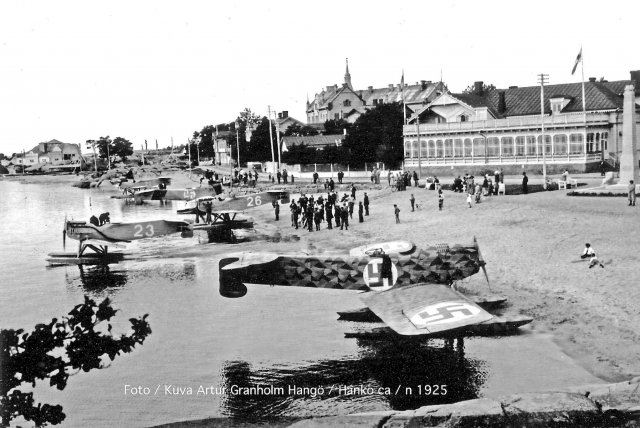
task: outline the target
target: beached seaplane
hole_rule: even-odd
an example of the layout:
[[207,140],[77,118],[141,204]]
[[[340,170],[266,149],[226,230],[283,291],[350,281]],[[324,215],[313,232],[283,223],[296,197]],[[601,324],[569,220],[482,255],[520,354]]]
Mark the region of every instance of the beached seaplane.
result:
[[452,288],[454,282],[486,270],[476,239],[471,245],[438,245],[419,248],[410,242],[400,241],[369,245],[352,249],[348,255],[286,255],[246,252],[225,256],[219,263],[221,296],[233,298],[242,297],[248,292],[246,284],[261,284],[355,290],[365,291],[361,297],[366,309],[339,313],[342,319],[383,322],[389,327],[347,334],[347,337],[378,339],[406,337],[460,337],[471,334],[481,335],[512,332],[520,326],[530,322],[531,318],[519,316],[508,318],[498,318],[487,311],[493,306],[505,303],[506,299],[498,297],[473,300]]
[[247,219],[237,217],[237,215],[246,210],[260,207],[265,205],[270,206],[276,201],[282,204],[290,203],[289,192],[280,190],[271,190],[263,192],[241,195],[233,195],[228,197],[218,196],[204,196],[188,201],[186,207],[178,210],[178,214],[189,215],[195,215],[196,224],[192,226],[193,231],[199,231],[206,232],[209,242],[235,242],[235,235],[233,231],[239,229],[248,229],[253,227],[253,222]]
[[66,247],[66,236],[79,241],[77,252],[50,253],[47,260],[51,265],[64,264],[94,264],[118,262],[124,257],[124,253],[109,253],[109,246],[120,248],[122,244],[137,240],[161,236],[181,232],[183,237],[193,236],[189,223],[180,221],[153,220],[130,223],[109,223],[99,226],[81,221],[75,221],[65,220],[63,232],[63,247]]

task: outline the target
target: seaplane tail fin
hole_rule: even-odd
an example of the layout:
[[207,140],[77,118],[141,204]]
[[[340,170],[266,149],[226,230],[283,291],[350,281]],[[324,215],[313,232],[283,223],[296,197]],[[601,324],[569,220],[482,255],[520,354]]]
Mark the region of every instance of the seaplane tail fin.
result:
[[481,323],[490,320],[493,316],[474,303],[444,284],[417,284],[409,286],[395,288],[379,293],[367,293],[360,297],[362,301],[393,330],[401,335],[429,335],[449,331],[462,330],[467,326]]

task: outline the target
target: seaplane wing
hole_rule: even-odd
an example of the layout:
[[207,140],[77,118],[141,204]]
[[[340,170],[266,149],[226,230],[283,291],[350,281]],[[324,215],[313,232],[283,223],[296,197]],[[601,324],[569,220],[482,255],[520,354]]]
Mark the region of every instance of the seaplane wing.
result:
[[155,220],[153,221],[145,221],[130,223],[109,223],[102,226],[97,226],[83,222],[77,222],[67,221],[65,229],[67,237],[83,241],[88,239],[106,242],[128,242],[135,240],[165,235],[187,230],[189,229],[189,223],[178,221]]
[[220,194],[222,191],[221,185],[210,187],[195,188],[181,189],[151,189],[139,191],[135,193],[135,198],[142,200],[174,200],[187,201],[196,199],[202,197]]
[[474,303],[445,285],[439,284],[416,284],[410,286],[396,287],[381,293],[367,293],[360,298],[370,309],[392,329],[401,335],[429,335],[459,329],[471,325],[478,324],[491,320],[493,316]]
[[156,178],[145,180],[139,180],[136,182],[120,182],[120,188],[123,189],[139,187],[151,187],[156,186],[161,183],[167,185],[171,185],[171,177],[156,177]]

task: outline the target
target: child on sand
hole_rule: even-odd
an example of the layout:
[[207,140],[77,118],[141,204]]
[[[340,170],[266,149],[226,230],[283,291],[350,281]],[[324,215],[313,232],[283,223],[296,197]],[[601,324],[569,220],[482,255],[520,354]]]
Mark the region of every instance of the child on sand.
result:
[[595,266],[598,265],[602,268],[604,268],[604,266],[599,260],[594,251],[594,253],[591,254],[591,257],[589,262],[589,266],[588,266],[590,269]]
[[471,193],[469,193],[468,192],[466,201],[470,209],[472,206],[473,197]]
[[443,207],[444,197],[440,188],[438,191],[438,202],[439,210],[441,211]]

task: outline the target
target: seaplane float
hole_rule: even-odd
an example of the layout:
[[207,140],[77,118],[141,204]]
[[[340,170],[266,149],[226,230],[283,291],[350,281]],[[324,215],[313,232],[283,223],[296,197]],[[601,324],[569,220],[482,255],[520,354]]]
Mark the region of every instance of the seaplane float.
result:
[[521,326],[529,323],[533,319],[523,316],[499,317],[488,312],[506,304],[506,298],[499,296],[478,297],[465,295],[455,290],[455,282],[473,275],[483,270],[488,281],[485,265],[475,238],[472,245],[453,245],[441,244],[419,248],[411,242],[401,241],[367,245],[353,249],[348,254],[340,255],[283,254],[244,252],[228,255],[219,261],[220,295],[230,298],[238,298],[248,294],[247,284],[266,284],[274,286],[289,286],[355,290],[364,291],[360,298],[367,307],[339,313],[340,319],[364,322],[383,322],[386,326],[357,332],[347,333],[346,337],[365,339],[449,338],[470,335],[512,334]]
[[[203,223],[192,223],[184,221],[153,220],[128,223],[108,223],[101,225],[92,224],[84,221],[74,221],[65,219],[63,231],[63,248],[67,237],[78,240],[78,251],[73,253],[66,252],[49,254],[48,262],[53,265],[70,264],[93,264],[118,262],[124,258],[124,253],[109,253],[109,246],[118,248],[131,241],[162,236],[180,232],[183,238],[193,237],[195,232],[206,233],[208,242],[235,242],[234,230],[252,228],[254,223],[246,219],[236,219],[237,215],[245,210],[271,204],[275,201],[282,203],[289,203],[289,195],[287,191],[272,190],[264,192],[227,198],[213,197],[199,198],[193,201],[193,206],[182,210],[181,214],[196,214],[198,220],[202,217]],[[211,220],[207,221],[206,215],[210,213]],[[210,203],[211,207],[202,207]]]

